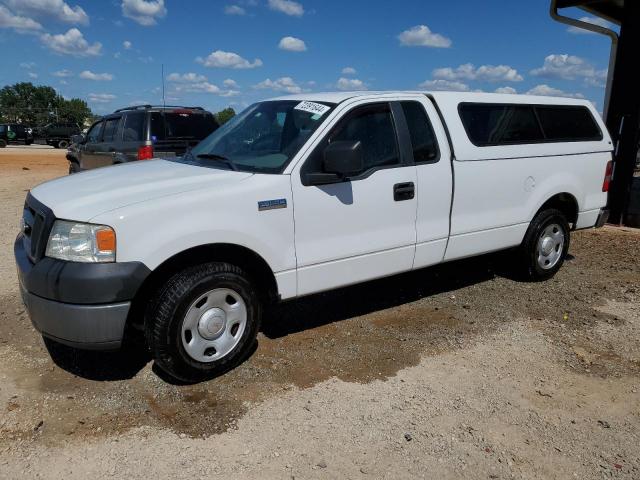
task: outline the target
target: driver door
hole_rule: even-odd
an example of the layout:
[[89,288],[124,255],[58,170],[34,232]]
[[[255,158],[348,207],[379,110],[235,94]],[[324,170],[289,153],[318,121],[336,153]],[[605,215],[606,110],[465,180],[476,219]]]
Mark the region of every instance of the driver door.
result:
[[[407,157],[406,150],[398,140],[395,111],[390,102],[360,104],[349,110],[317,145],[299,170],[292,172],[297,266],[298,296],[406,271],[411,270],[415,253],[417,204],[414,191],[417,180],[416,168]],[[348,180],[327,185],[305,185],[305,173],[322,172],[324,148],[333,141],[361,141],[364,153],[364,169],[351,176]]]

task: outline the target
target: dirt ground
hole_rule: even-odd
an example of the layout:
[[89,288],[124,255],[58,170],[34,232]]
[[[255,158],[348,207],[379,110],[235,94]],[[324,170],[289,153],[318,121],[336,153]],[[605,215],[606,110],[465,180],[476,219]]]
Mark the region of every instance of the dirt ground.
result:
[[485,257],[441,266],[287,303],[269,312],[255,352],[244,364],[218,379],[192,386],[172,385],[157,375],[145,353],[86,353],[60,348],[48,349],[32,327],[19,299],[12,248],[26,191],[37,183],[67,173],[64,152],[58,150],[6,148],[0,155],[0,478],[256,478],[310,479],[321,478],[476,478],[480,479],[535,478],[640,478],[640,232],[612,227],[573,234],[569,261],[554,279],[541,283],[522,283],[509,278],[499,257]]

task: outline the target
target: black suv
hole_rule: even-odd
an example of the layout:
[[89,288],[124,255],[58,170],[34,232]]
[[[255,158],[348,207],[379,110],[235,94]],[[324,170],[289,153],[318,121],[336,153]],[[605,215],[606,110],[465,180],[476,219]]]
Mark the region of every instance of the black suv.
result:
[[0,148],[5,148],[9,143],[29,145],[33,143],[33,139],[32,130],[29,128],[19,124],[0,124]]
[[199,107],[161,106],[144,105],[121,109],[100,119],[91,126],[85,135],[71,137],[73,144],[66,155],[70,163],[69,172],[70,173],[131,161],[183,155],[188,148],[194,146],[218,128],[218,124],[212,114]]

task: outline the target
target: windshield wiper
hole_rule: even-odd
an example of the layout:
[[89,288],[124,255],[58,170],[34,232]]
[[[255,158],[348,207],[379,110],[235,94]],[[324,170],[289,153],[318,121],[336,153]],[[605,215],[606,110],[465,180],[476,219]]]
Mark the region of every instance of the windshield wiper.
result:
[[210,153],[205,153],[196,155],[197,158],[201,158],[205,159],[214,160],[224,164],[234,171],[239,171],[236,165],[226,157],[218,154]]

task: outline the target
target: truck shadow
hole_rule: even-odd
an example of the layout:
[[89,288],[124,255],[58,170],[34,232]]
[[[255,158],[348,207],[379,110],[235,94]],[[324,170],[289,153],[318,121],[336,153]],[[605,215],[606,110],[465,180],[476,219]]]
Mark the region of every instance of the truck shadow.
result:
[[503,254],[492,254],[443,264],[339,289],[285,302],[274,306],[267,311],[263,323],[262,332],[269,338],[273,339],[332,323],[413,302],[426,297],[458,289],[492,279],[497,275],[519,280],[516,276],[509,273]]
[[[385,278],[285,302],[268,308],[263,319],[262,332],[268,339],[274,339],[374,312],[391,308],[416,301],[423,298],[487,281],[498,275],[518,280],[510,275],[503,255],[492,254],[448,263]],[[45,340],[46,347],[54,363],[63,370],[85,379],[97,381],[113,381],[130,379],[136,376],[151,360],[147,350],[140,342],[132,343],[121,350],[113,352],[83,351]],[[176,383],[154,367],[154,372],[166,382]],[[233,368],[252,356],[257,347],[252,348]]]

